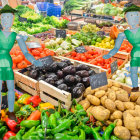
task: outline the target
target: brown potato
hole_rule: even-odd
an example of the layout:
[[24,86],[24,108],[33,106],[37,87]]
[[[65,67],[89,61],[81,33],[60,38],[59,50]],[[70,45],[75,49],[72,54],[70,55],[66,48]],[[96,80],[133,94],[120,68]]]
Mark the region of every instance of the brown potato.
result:
[[116,126],[122,126],[123,124],[122,120],[121,119],[117,119],[113,121],[115,122],[114,123],[116,122]]
[[138,117],[139,115],[137,111],[135,110],[125,110],[129,113],[134,117]]
[[101,87],[98,89],[102,90],[107,91],[108,88],[107,85]]
[[92,95],[87,95],[87,99],[88,99],[90,103],[97,106],[100,105],[100,100],[96,97]]
[[112,81],[108,80],[108,85],[107,86],[108,88],[112,87]]
[[131,131],[130,132],[132,136],[134,136],[139,137],[140,135],[138,129],[135,130]]
[[84,93],[84,97],[86,97],[86,96],[91,94],[91,95],[95,93],[95,90],[92,90],[91,87],[90,87],[86,88],[86,89]]
[[121,111],[124,111],[124,106],[123,102],[122,102],[118,100],[115,101],[116,107],[117,109]]
[[115,82],[113,82],[113,86],[120,88],[121,86],[119,83]]
[[114,111],[112,115],[114,120],[117,119],[122,119],[122,115],[123,115],[121,111],[117,110],[115,111]]
[[140,92],[131,92],[130,99],[131,101],[135,102],[138,98],[140,96]]
[[139,140],[139,137],[133,136],[131,136],[131,140]]
[[129,100],[128,93],[124,92],[123,93],[119,92],[116,92],[117,101],[118,100],[119,100],[123,102],[128,102]]
[[105,91],[104,90],[100,90],[96,92],[95,91],[95,96],[98,98],[100,98],[105,95]]
[[137,129],[140,129],[140,117],[135,117],[136,122],[137,126]]
[[109,112],[114,112],[116,108],[116,107],[115,103],[111,100],[110,99],[106,99],[105,102],[105,107],[109,110],[111,111]]
[[140,105],[140,96],[139,96],[136,102],[136,104]]
[[116,95],[115,91],[111,91],[113,92],[109,92],[108,95],[108,99],[112,99],[110,100],[114,101],[116,100]]
[[111,89],[115,91],[118,91],[120,89],[118,87],[114,86],[112,86]]
[[114,130],[114,134],[119,138],[125,140],[129,140],[131,135],[130,134],[129,130],[125,127],[121,126],[116,126]]
[[86,100],[85,101],[82,105],[85,111],[86,110],[88,110],[86,109],[90,107],[90,102]]
[[134,110],[135,106],[134,108],[134,103],[132,102],[124,102],[124,106],[125,110]]
[[94,106],[92,105],[86,110],[87,114],[90,114],[92,109]]
[[102,105],[105,106],[105,101],[107,98],[107,96],[105,96],[101,97],[101,101],[100,99]]
[[125,111],[123,114],[124,124],[125,127],[130,130],[136,130],[137,129],[137,125],[136,122],[135,117],[134,117],[129,113]]

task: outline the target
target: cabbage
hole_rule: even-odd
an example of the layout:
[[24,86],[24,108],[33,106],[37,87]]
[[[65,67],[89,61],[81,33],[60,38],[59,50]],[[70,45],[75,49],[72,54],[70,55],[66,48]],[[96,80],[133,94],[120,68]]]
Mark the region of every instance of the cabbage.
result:
[[112,16],[117,16],[118,12],[117,10],[113,9],[111,11],[110,9],[109,15]]
[[100,9],[96,10],[96,14],[99,15],[103,14],[102,13],[102,11],[103,10]]
[[131,78],[130,77],[126,77],[125,80],[125,82],[126,84],[131,86],[132,84]]
[[121,77],[118,77],[114,80],[122,83],[126,82],[125,81],[125,79]]
[[105,15],[109,15],[110,9],[106,8],[104,8],[103,13]]

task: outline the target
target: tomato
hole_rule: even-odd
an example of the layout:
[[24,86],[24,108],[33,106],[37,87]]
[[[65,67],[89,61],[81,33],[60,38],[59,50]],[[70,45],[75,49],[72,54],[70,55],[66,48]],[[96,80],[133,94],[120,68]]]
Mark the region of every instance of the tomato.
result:
[[71,55],[74,57],[75,57],[77,53],[74,51],[70,53],[72,54]]
[[42,52],[41,54],[40,52],[40,57],[43,58],[41,57],[46,57],[46,53]]
[[31,65],[31,62],[29,61],[25,58],[24,61],[28,64],[26,65]]
[[27,67],[27,63],[24,61],[21,62],[17,64],[17,68],[22,69]]
[[84,61],[86,61],[86,57],[85,56],[81,56],[81,60]]
[[45,44],[41,44],[42,48],[45,48]]
[[33,51],[32,49],[32,54],[35,56],[40,56],[40,51],[39,51],[35,49]]
[[41,47],[36,49],[41,53],[43,50],[43,48]]
[[38,56],[33,57],[37,60],[38,59],[40,59],[40,57]]
[[14,62],[12,68],[13,69],[17,68],[16,67],[16,64]]
[[19,63],[24,59],[22,55],[18,55],[17,58],[18,59],[18,63]]
[[18,62],[18,57],[14,55],[13,57],[12,55],[12,59],[13,63],[17,64],[19,61]]

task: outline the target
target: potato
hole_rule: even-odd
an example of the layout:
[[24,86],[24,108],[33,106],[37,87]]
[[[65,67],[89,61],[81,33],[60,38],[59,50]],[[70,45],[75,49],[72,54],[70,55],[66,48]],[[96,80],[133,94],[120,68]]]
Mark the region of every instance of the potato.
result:
[[139,137],[140,135],[138,129],[135,130],[131,131],[130,132],[132,136],[134,136]]
[[117,109],[121,111],[124,111],[124,106],[123,102],[122,102],[118,100],[116,100],[115,103]]
[[140,106],[139,105],[135,105],[135,109],[138,114],[139,118],[140,116]]
[[119,83],[115,82],[113,82],[113,86],[120,88],[121,86]]
[[139,96],[140,98],[140,92],[131,92],[130,99],[133,103],[134,102],[138,99]]
[[139,137],[133,136],[131,136],[131,140],[139,140]]
[[91,87],[90,87],[86,88],[86,89],[84,93],[84,97],[86,97],[88,95],[96,93],[95,92],[95,90],[92,90]]
[[109,120],[107,120],[106,123],[107,126],[111,124],[113,122]]
[[117,119],[113,121],[115,122],[114,123],[116,122],[116,126],[122,126],[123,124],[122,120],[121,119]]
[[93,105],[91,106],[86,110],[87,114],[90,114],[92,109],[94,106]]
[[108,88],[107,85],[101,87],[98,89],[102,90],[107,91]]
[[136,102],[136,104],[140,105],[140,96],[139,96]]
[[88,110],[86,109],[90,107],[90,102],[87,100],[86,99],[82,105],[85,111],[86,110]]
[[87,95],[87,99],[88,99],[90,103],[97,106],[100,105],[100,100],[96,97],[92,95]]
[[111,100],[110,99],[106,99],[105,102],[105,107],[112,112],[115,111],[116,107],[115,103]]
[[114,101],[116,100],[116,95],[115,91],[111,91],[113,92],[109,92],[108,95],[108,99],[112,99],[110,100]]
[[104,90],[100,90],[96,92],[95,91],[95,96],[98,98],[100,98],[105,95],[105,91]]
[[140,129],[140,117],[135,117],[136,122],[137,126],[137,129]]
[[119,100],[123,102],[128,102],[129,101],[128,94],[129,93],[123,92],[124,93],[118,92],[116,92],[117,101],[118,100]]
[[123,114],[124,124],[125,127],[130,130],[136,130],[137,129],[137,125],[136,122],[135,117],[134,117],[129,113],[125,111]]
[[102,105],[105,106],[105,101],[107,98],[106,94],[105,96],[101,97],[101,101],[100,99]]
[[108,88],[112,87],[112,81],[108,80],[108,85],[107,86]]
[[100,121],[103,121],[108,120],[108,119],[110,115],[110,111],[106,109],[102,109],[101,107],[97,106],[95,107],[93,107],[91,111],[93,116],[96,117],[94,118]]
[[100,90],[100,88],[93,89],[95,90],[95,92]]
[[139,116],[137,111],[135,110],[125,110],[132,115],[134,117],[138,117]]
[[115,86],[112,86],[111,89],[115,91],[118,91],[119,88]]
[[114,134],[119,138],[125,140],[129,140],[131,135],[130,134],[129,130],[125,127],[121,126],[116,126],[114,129]]
[[124,102],[124,106],[125,110],[132,110],[136,107],[134,107],[134,103],[132,102]]
[[122,112],[118,110],[117,110],[113,112],[112,117],[113,115],[113,120],[116,119],[122,119]]

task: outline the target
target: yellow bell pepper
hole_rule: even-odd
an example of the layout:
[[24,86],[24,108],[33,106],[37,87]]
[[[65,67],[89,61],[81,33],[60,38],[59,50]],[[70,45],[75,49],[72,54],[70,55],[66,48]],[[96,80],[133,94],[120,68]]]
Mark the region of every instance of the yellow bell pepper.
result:
[[5,110],[1,110],[1,115],[2,113],[1,120],[4,121],[5,121],[5,119],[7,115],[6,116],[6,111]]
[[40,110],[45,109],[43,110],[50,109],[56,109],[53,107],[55,106],[50,103],[41,103],[40,105],[39,103]]

